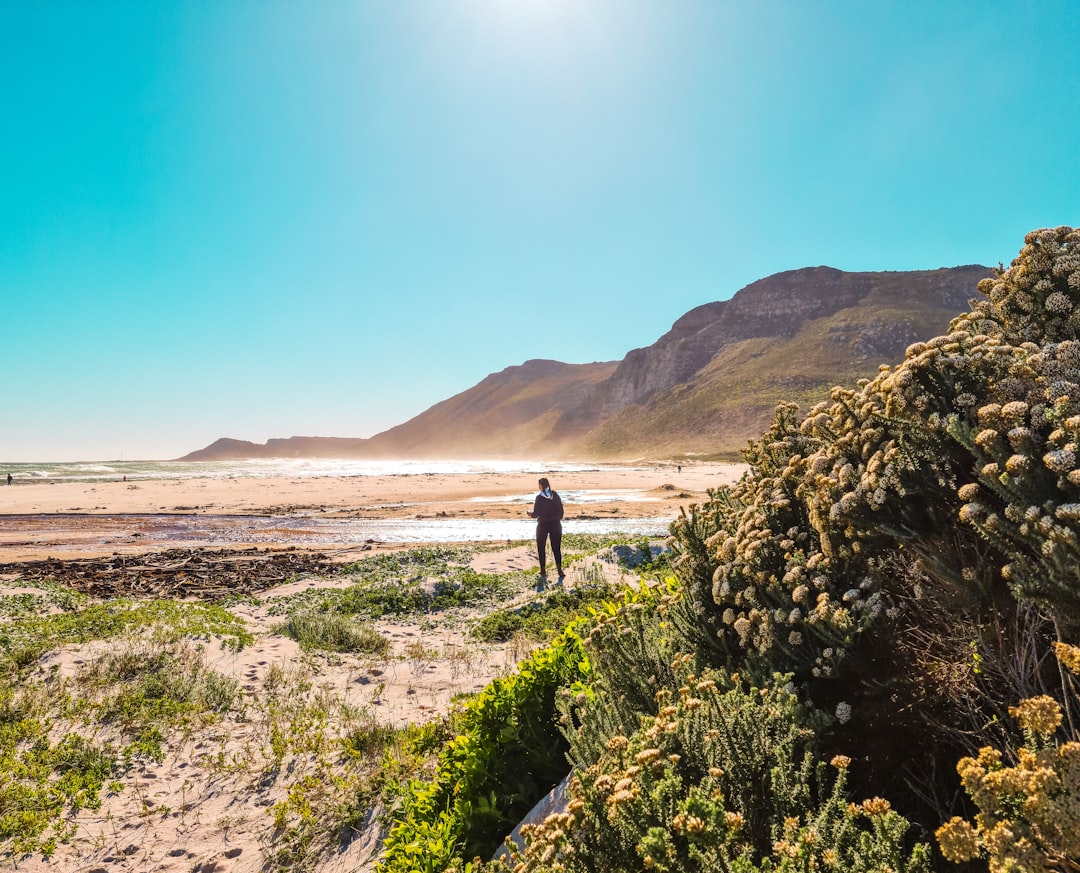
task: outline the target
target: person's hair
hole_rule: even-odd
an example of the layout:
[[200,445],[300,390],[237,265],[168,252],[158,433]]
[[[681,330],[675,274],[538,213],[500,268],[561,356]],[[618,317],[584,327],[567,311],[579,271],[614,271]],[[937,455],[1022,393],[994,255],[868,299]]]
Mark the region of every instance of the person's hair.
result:
[[539,484],[542,489],[546,489],[550,488],[550,484],[547,478],[539,478]]

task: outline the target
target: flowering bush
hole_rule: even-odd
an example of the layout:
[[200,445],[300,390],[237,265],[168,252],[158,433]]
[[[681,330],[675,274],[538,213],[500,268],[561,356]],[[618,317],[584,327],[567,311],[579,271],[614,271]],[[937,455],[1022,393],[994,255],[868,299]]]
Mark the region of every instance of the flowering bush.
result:
[[[771,667],[826,675],[866,629],[900,607],[895,595],[873,571],[871,558],[905,547],[917,555],[943,584],[962,585],[972,530],[997,549],[991,558],[1018,596],[1043,602],[1080,619],[1080,590],[1069,579],[1080,553],[1080,470],[1077,466],[1080,412],[1080,231],[1061,228],[1029,233],[1023,250],[1009,269],[979,285],[986,298],[954,322],[948,334],[908,348],[905,361],[852,389],[834,389],[831,402],[819,405],[798,423],[793,406],[780,407],[773,428],[746,453],[751,470],[744,480],[677,522],[673,529],[680,575],[700,578],[704,569],[712,569],[714,609],[725,624],[716,635]],[[692,532],[701,515],[719,521],[704,556]],[[943,530],[956,543],[942,550]]]
[[523,829],[527,848],[511,853],[515,871],[728,871],[783,870],[928,871],[928,848],[922,843],[905,852],[903,840],[909,824],[879,797],[855,804],[846,801],[846,773],[851,760],[840,755],[833,759],[834,773],[813,755],[814,733],[795,697],[778,681],[768,688],[747,687],[736,678],[708,671],[697,677],[689,670],[690,658],[682,657],[675,665],[678,690],[662,689],[657,694],[657,713],[643,719],[636,731],[610,736],[600,760],[579,770],[570,783],[568,808],[534,827]]
[[[745,453],[750,470],[738,484],[715,492],[673,524],[674,568],[686,583],[686,599],[676,610],[678,625],[712,638],[711,662],[764,680],[774,671],[792,672],[797,687],[832,712],[840,685],[857,714],[892,705],[894,713],[879,723],[907,745],[924,731],[920,751],[929,756],[949,753],[940,738],[972,751],[988,724],[996,743],[1007,735],[1002,720],[1008,702],[1040,689],[1061,696],[1060,683],[1045,657],[1055,633],[1074,643],[1080,635],[1080,467],[1080,231],[1064,227],[1032,232],[1012,266],[979,284],[984,297],[950,325],[947,334],[908,347],[903,361],[850,388],[839,388],[800,419],[792,405],[779,407],[773,427]],[[837,735],[850,737],[849,729],[837,718]],[[937,790],[924,785],[919,792],[926,799]]]
[[[935,833],[944,856],[953,862],[966,862],[985,855],[993,872],[1039,873],[1051,870],[1075,870],[1080,856],[1080,743],[1075,739],[1056,743],[1053,738],[1062,721],[1062,711],[1056,700],[1044,695],[1023,701],[1011,711],[1024,733],[1025,744],[1010,767],[1005,764],[1001,752],[985,746],[976,757],[964,757],[957,767],[965,789],[980,810],[973,823],[956,815]],[[1058,643],[1059,661],[1075,673],[1080,667],[1080,649]]]
[[[980,812],[974,823],[957,816],[937,832],[945,856],[958,861],[987,856],[993,870],[1077,869],[1080,842],[1080,741],[1054,742],[1062,703],[1077,708],[1070,684],[1047,655],[1056,637],[1059,663],[1080,670],[1080,601],[1080,231],[1063,227],[1029,233],[1016,261],[978,285],[983,296],[941,336],[908,347],[904,360],[851,388],[839,388],[802,418],[791,404],[779,406],[773,426],[747,449],[748,475],[685,511],[672,527],[673,565],[682,589],[652,588],[597,617],[584,641],[591,673],[561,695],[562,728],[576,769],[568,809],[533,829],[514,858],[520,872],[546,870],[919,870],[928,866],[927,848],[902,849],[908,822],[890,803],[932,828],[952,812],[958,786],[942,764],[966,753],[958,774]],[[831,773],[820,750],[832,746],[870,764],[854,767],[840,754]],[[1008,703],[1017,700],[1023,745],[1008,725]],[[889,796],[849,804],[846,793]]]

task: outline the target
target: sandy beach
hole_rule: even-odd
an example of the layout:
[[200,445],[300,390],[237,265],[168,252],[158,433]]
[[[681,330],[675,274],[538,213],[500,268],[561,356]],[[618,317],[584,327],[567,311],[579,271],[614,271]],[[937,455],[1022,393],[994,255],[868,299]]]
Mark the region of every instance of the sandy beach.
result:
[[[101,600],[127,596],[201,599],[199,585],[234,586],[247,597],[228,607],[254,639],[239,651],[202,638],[169,644],[190,670],[210,670],[237,684],[242,704],[238,712],[169,734],[160,760],[139,760],[104,797],[101,809],[84,809],[68,818],[74,832],[49,859],[40,853],[0,856],[20,870],[192,873],[253,873],[270,868],[284,838],[273,814],[303,780],[331,783],[354,771],[333,755],[307,751],[304,743],[329,750],[341,735],[369,725],[403,726],[437,720],[459,695],[475,693],[496,677],[508,675],[535,641],[477,642],[468,631],[485,609],[466,608],[375,621],[387,648],[379,655],[305,651],[281,629],[280,603],[353,584],[349,561],[409,544],[349,539],[356,522],[445,524],[462,542],[486,524],[521,524],[522,536],[463,549],[476,573],[507,575],[516,587],[502,607],[531,602],[547,583],[536,579],[536,547],[528,542],[533,523],[526,517],[537,482],[530,474],[481,473],[419,475],[203,478],[120,481],[20,482],[0,492],[0,598],[15,611],[21,598],[49,598],[39,581],[54,578]],[[737,480],[743,466],[716,464],[605,469],[548,475],[566,500],[566,531],[631,519],[673,520],[681,507],[706,499],[708,489]],[[59,691],[93,696],[92,677],[106,672],[117,656],[149,658],[146,638],[134,632],[120,639],[66,644],[45,654],[20,681],[49,699]],[[352,838],[338,846],[328,837],[312,846],[320,873],[374,870],[385,825],[374,808]],[[605,580],[616,585],[631,578],[610,550],[573,560],[565,579],[550,581],[567,590]],[[57,716],[52,739],[71,729],[117,745],[127,742],[113,724],[88,725]],[[281,756],[271,739],[282,726],[300,739]],[[310,711],[327,714],[315,737],[310,726]],[[256,574],[241,585],[235,571],[242,563]],[[345,799],[330,792],[322,816]],[[293,562],[276,572],[269,564],[278,560]]]
[[[370,520],[457,520],[460,524],[446,526],[450,540],[471,540],[469,521],[525,520],[536,486],[535,478],[517,473],[430,474],[414,475],[201,478],[130,481],[18,481],[12,486],[0,486],[0,563],[34,560],[49,556],[88,557],[175,547],[305,547],[335,553],[345,561],[380,539],[366,534],[364,526],[343,522]],[[564,496],[567,526],[606,519],[674,519],[680,507],[704,500],[708,489],[737,480],[746,467],[739,464],[691,464],[679,470],[674,466],[609,468],[550,475],[554,487]],[[398,543],[408,542],[408,531],[395,538]]]

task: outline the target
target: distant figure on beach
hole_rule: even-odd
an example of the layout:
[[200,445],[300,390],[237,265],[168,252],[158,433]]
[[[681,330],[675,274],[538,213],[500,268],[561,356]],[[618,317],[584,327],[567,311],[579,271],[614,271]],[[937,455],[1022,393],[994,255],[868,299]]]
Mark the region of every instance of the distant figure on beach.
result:
[[537,519],[536,539],[541,576],[546,573],[546,540],[550,539],[551,550],[556,566],[559,578],[563,578],[565,574],[561,565],[561,546],[563,507],[559,494],[551,489],[548,478],[539,478],[540,490],[535,499],[532,511],[528,512],[529,517]]
[[677,470],[680,475],[682,471],[682,467],[681,464],[679,465],[677,465]]
[[12,485],[13,481],[13,477],[10,471],[7,475],[7,483],[9,486]]

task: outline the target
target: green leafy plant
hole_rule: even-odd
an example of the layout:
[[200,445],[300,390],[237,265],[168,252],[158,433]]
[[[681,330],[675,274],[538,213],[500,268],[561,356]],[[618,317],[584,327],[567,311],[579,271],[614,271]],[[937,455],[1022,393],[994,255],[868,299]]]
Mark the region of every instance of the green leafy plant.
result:
[[0,596],[0,616],[12,619],[40,616],[54,610],[65,612],[72,612],[86,605],[88,601],[87,596],[49,580],[29,582],[25,586],[37,590],[33,592],[22,592]]
[[524,585],[525,575],[521,573],[480,574],[467,565],[473,551],[440,547],[424,547],[374,556],[349,566],[344,572],[355,581],[346,588],[315,589],[269,600],[273,614],[334,614],[344,616],[362,616],[366,618],[418,616],[460,607],[467,607],[495,601]]
[[109,639],[135,631],[155,632],[162,640],[174,640],[187,636],[209,635],[218,637],[226,644],[238,649],[251,643],[253,638],[241,620],[218,605],[161,600],[141,601],[118,599],[103,603],[95,603],[75,612],[28,617],[16,622],[0,625],[0,653],[17,667],[23,667],[38,659],[41,655],[61,645]]
[[570,628],[519,665],[517,674],[493,682],[476,697],[466,703],[455,724],[459,734],[443,748],[433,779],[410,783],[386,842],[386,851],[379,868],[384,872],[425,871],[441,873],[453,859],[492,853],[511,826],[564,775],[566,744],[557,727],[556,692],[585,676],[588,669],[577,634]]
[[598,605],[615,597],[615,589],[606,583],[591,585],[579,585],[570,590],[556,589],[546,592],[535,600],[520,606],[495,610],[484,615],[470,630],[470,635],[479,640],[487,642],[502,642],[520,634],[531,640],[541,640],[549,638],[571,623],[576,618],[586,614],[589,607]]
[[101,787],[120,767],[117,752],[107,744],[96,744],[73,732],[54,740],[50,738],[46,701],[32,689],[0,684],[0,844],[17,853],[40,852],[48,857],[60,842],[69,839],[74,832],[73,818],[81,808],[99,808]]

